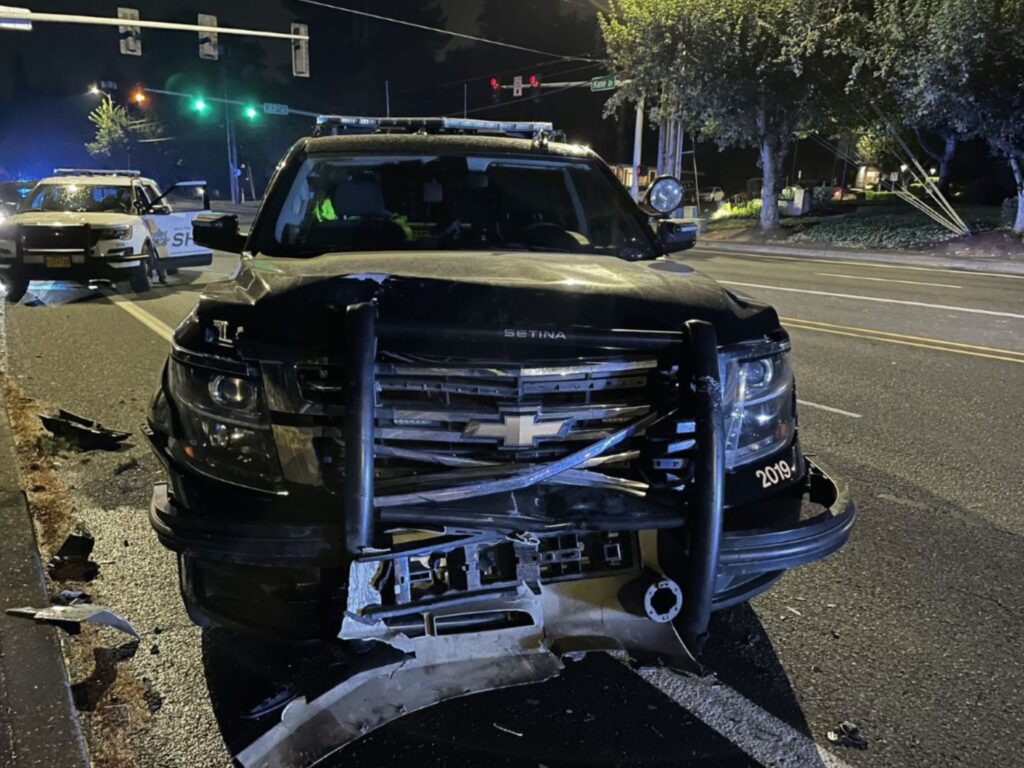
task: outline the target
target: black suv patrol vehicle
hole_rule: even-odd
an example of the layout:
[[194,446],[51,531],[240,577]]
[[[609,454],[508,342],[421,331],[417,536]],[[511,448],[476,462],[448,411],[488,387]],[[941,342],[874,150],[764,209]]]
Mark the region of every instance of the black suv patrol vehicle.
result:
[[171,480],[156,486],[150,518],[163,544],[179,553],[181,589],[193,620],[295,641],[322,638],[381,642],[434,664],[461,664],[457,690],[434,691],[434,699],[548,675],[565,653],[604,649],[677,660],[700,651],[711,613],[766,591],[786,570],[835,553],[849,537],[856,513],[845,487],[800,452],[789,338],[772,307],[733,294],[670,255],[693,245],[695,228],[664,216],[680,205],[682,185],[667,176],[652,184],[641,211],[602,160],[585,147],[555,141],[549,124],[447,119],[323,117],[317,135],[299,141],[281,162],[249,234],[241,235],[236,216],[201,215],[195,222],[195,242],[243,255],[235,277],[210,286],[177,333],[149,419],[152,443]]

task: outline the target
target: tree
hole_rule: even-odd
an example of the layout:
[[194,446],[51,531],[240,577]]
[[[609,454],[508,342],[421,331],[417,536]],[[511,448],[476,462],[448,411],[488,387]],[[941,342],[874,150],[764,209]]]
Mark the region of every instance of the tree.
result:
[[722,147],[757,147],[763,176],[760,230],[768,231],[778,227],[778,198],[782,175],[782,165],[791,140],[809,131],[827,129],[842,98],[851,67],[846,56],[861,24],[850,0],[613,0],[609,13],[600,20],[609,55],[624,84],[611,103],[642,98],[656,105],[656,116],[676,115]]
[[869,47],[866,59],[876,84],[882,84],[900,116],[896,121],[914,132],[921,148],[939,167],[939,188],[944,192],[948,189],[952,160],[959,142],[969,134],[973,116],[970,111],[970,80],[969,65],[974,41],[968,31],[984,34],[973,10],[974,0],[875,0]]
[[94,157],[109,157],[116,151],[122,151],[126,154],[129,168],[131,166],[131,155],[133,144],[140,139],[150,139],[157,138],[161,132],[160,126],[154,121],[146,118],[133,120],[126,108],[116,104],[108,97],[104,97],[96,108],[89,114],[88,119],[96,126],[94,140],[85,144],[87,151]]
[[1009,162],[1017,187],[1017,211],[1013,231],[1019,235],[1024,234],[1024,52],[1018,38],[1024,26],[1024,0],[979,0],[971,5],[976,13],[975,28],[985,34],[973,36],[968,70],[970,91],[968,111],[972,118],[970,127],[973,134],[986,140],[991,150]]

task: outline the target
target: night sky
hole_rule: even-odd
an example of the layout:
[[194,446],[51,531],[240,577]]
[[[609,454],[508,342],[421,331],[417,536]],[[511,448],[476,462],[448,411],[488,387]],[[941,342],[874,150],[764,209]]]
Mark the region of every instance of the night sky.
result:
[[[297,109],[350,114],[384,114],[385,82],[389,83],[392,115],[462,114],[465,82],[471,117],[553,120],[573,140],[590,145],[610,163],[631,161],[633,116],[627,109],[608,119],[602,116],[606,94],[577,89],[516,101],[508,90],[496,105],[488,82],[492,75],[509,84],[514,74],[536,74],[546,81],[586,80],[606,72],[603,66],[463,41],[286,0],[241,3],[236,0],[203,0],[199,3],[136,1],[143,18],[194,23],[197,10],[218,16],[219,25],[285,31],[292,20],[310,24],[311,78],[291,77],[289,42],[221,35],[221,61],[199,60],[197,33],[143,29],[143,56],[120,56],[116,28],[39,23],[31,33],[0,31],[0,179],[38,177],[59,166],[124,167],[125,157],[90,158],[83,146],[93,133],[86,116],[99,100],[86,92],[90,84],[104,79],[119,83],[115,99],[124,104],[137,85],[250,101],[286,103]],[[566,55],[603,56],[596,15],[604,0],[331,0],[327,2]],[[132,164],[165,183],[185,178],[207,177],[215,194],[227,191],[223,106],[214,104],[201,119],[189,110],[187,100],[153,95],[143,110],[160,121],[169,140],[137,151]],[[310,130],[311,118],[262,116],[254,123],[239,121],[240,160],[251,165],[259,188],[289,145]],[[759,176],[753,151],[718,152],[712,145],[697,145],[701,185],[722,185],[728,193],[742,191],[748,178]],[[133,5],[127,0],[32,0],[32,10],[114,16],[119,5]],[[815,144],[804,142],[790,171],[802,170],[804,177],[826,178],[834,171],[834,158]],[[657,133],[647,131],[645,162],[653,162]],[[981,169],[988,161],[975,155],[968,161]]]

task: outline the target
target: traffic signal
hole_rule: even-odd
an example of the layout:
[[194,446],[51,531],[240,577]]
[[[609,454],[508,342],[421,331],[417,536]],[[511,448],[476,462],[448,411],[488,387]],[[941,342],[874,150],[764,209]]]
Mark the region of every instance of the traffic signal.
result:
[[204,114],[208,107],[208,105],[204,98],[199,95],[192,100],[191,105],[193,110],[200,114]]
[[501,83],[498,77],[491,77],[489,83],[490,87],[492,90],[492,100],[495,104],[501,101]]
[[133,91],[131,97],[132,101],[141,107],[147,100],[147,96],[142,88],[138,88]]
[[491,77],[489,82],[492,90],[496,91],[500,89],[501,85],[500,80],[496,77]]
[[529,85],[531,88],[536,89],[540,87],[540,80],[539,76],[534,74],[529,76]]
[[245,118],[251,121],[255,121],[259,113],[257,109],[252,105],[246,105],[243,110],[243,114]]

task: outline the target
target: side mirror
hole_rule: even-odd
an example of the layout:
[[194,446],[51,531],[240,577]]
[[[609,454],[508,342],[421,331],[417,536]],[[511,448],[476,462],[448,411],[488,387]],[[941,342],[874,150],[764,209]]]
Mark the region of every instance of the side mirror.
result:
[[245,245],[246,237],[239,232],[238,216],[231,214],[205,213],[196,216],[193,222],[193,239],[195,243],[212,249],[232,253],[241,253]]
[[685,222],[669,219],[663,219],[658,222],[658,237],[666,253],[674,253],[683,251],[693,247],[697,240],[697,225],[691,222]]
[[670,176],[661,176],[651,184],[641,202],[641,206],[649,215],[666,215],[677,209],[682,205],[684,193],[684,185],[677,179]]

